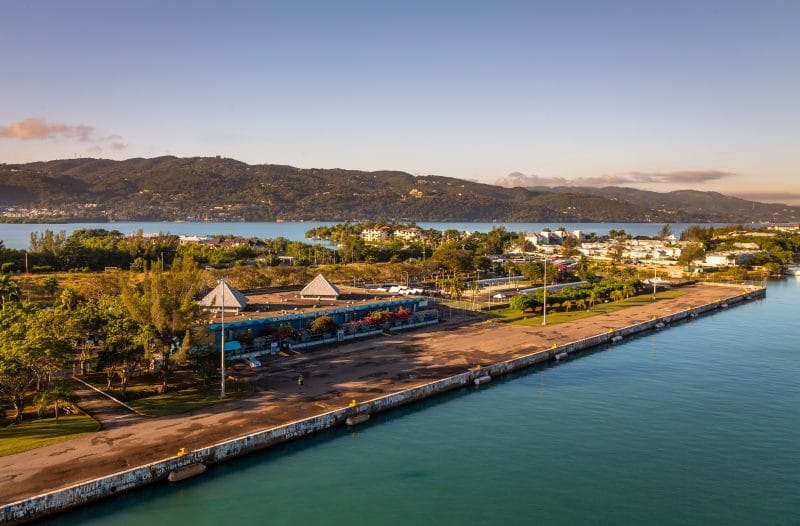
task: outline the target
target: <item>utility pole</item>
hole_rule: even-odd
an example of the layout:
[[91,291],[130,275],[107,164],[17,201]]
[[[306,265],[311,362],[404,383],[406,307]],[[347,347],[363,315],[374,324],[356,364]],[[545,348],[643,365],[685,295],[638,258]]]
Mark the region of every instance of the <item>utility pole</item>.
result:
[[221,291],[221,394],[220,398],[224,400],[225,396],[225,344],[224,311],[225,305],[224,300],[225,286],[224,288],[225,279],[220,279]]
[[546,255],[543,262],[544,263],[543,284],[543,320],[542,325],[546,325],[546,298],[547,288],[546,281],[547,259]]
[[653,284],[653,301],[657,300],[656,299],[656,276],[657,278],[656,272],[656,268],[657,270],[655,259],[654,260],[654,265]]

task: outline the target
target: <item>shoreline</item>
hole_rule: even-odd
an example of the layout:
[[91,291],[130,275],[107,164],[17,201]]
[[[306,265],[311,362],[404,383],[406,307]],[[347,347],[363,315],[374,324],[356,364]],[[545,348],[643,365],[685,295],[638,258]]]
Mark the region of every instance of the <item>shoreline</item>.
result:
[[[479,375],[501,376],[552,359],[558,354],[565,352],[570,354],[590,349],[658,328],[728,306],[763,298],[766,294],[766,288],[753,288],[744,292],[738,287],[703,285],[706,297],[716,287],[716,299],[681,309],[677,301],[667,313],[602,331],[596,329],[585,337],[548,346],[529,345],[516,355],[484,365],[480,369],[461,367],[459,373],[452,372],[429,381],[417,382],[409,387],[404,387],[396,382],[390,384],[387,393],[364,400],[355,407],[339,406],[332,410],[315,413],[308,417],[257,429],[195,449],[184,457],[164,456],[152,462],[73,484],[59,489],[30,496],[0,507],[0,522],[7,522],[31,520],[160,481],[166,478],[170,471],[198,462],[209,464],[219,462],[342,424],[349,416],[382,412],[468,385]],[[551,340],[563,335],[556,330],[550,329]],[[474,332],[480,329],[468,328]]]

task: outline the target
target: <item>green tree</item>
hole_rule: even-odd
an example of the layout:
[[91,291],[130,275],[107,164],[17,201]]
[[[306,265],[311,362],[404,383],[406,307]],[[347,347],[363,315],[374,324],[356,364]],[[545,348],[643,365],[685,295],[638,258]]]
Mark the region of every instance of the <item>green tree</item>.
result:
[[631,283],[625,283],[622,288],[621,291],[626,299],[636,294],[636,287]]
[[586,299],[587,302],[589,307],[590,308],[600,300],[600,295],[598,291],[594,289],[592,289],[589,293]]
[[12,280],[10,274],[0,274],[0,308],[4,309],[7,302],[15,300],[20,297],[20,292],[18,284]]
[[523,311],[536,309],[534,308],[541,306],[541,297],[534,294],[522,294],[511,297],[509,300],[509,307],[515,310]]
[[473,268],[473,255],[467,250],[452,248],[439,248],[434,254],[431,259],[441,268],[446,269],[452,272],[470,272]]
[[581,255],[576,264],[575,270],[578,277],[583,281],[593,281],[595,277],[594,267],[586,255]]
[[141,284],[124,283],[122,297],[131,318],[143,326],[146,343],[145,350],[146,356],[155,359],[160,367],[162,378],[161,392],[167,392],[168,382],[174,363],[186,362],[188,351],[187,347],[181,344],[181,339],[190,328],[202,318],[202,312],[194,297],[201,285],[199,268],[191,258],[180,258],[176,257],[169,272],[164,271],[160,266],[156,266],[147,272]]
[[656,237],[663,242],[670,238],[673,234],[670,224],[664,224],[660,229]]
[[119,380],[121,398],[125,398],[127,394],[127,387],[134,370],[144,355],[144,344],[146,340],[146,335],[139,324],[129,317],[121,301],[116,297],[105,297],[101,301],[106,319],[100,332],[101,350],[98,354],[98,368],[105,369],[107,376],[107,389],[111,389],[112,381],[116,376]]
[[5,349],[0,352],[0,396],[10,402],[16,413],[15,420],[16,423],[22,423],[25,404],[25,397],[26,391],[32,387],[35,381],[35,376],[30,368],[26,366],[22,353],[18,352],[10,352]]
[[558,273],[558,269],[550,262],[543,263],[542,261],[531,261],[523,264],[520,269],[521,274],[523,275],[533,282],[542,282],[544,278],[544,266],[546,263],[547,269],[547,278],[548,284],[552,284]]
[[441,288],[450,298],[458,300],[462,298],[463,292],[465,289],[465,284],[461,278],[457,275],[447,278],[441,279]]
[[706,228],[698,225],[692,225],[682,232],[680,239],[684,241],[689,241],[703,244],[704,249],[708,247],[714,235],[714,228],[710,226]]
[[57,424],[59,420],[59,410],[63,410],[66,413],[77,411],[76,402],[78,400],[66,382],[62,380],[54,383],[36,396],[36,404],[40,419],[46,413],[47,409],[52,407],[55,415],[55,420]]
[[67,343],[59,334],[58,324],[54,322],[54,313],[27,302],[13,304],[0,312],[0,395],[11,403],[16,412],[16,421],[22,423],[27,391],[34,387],[38,390],[44,387],[53,371],[62,366],[69,347]]
[[681,264],[687,265],[696,260],[703,260],[705,257],[705,251],[702,244],[698,243],[693,243],[686,246],[682,249],[681,254],[677,260]]
[[577,239],[569,235],[564,238],[563,243],[561,248],[561,252],[564,257],[571,257],[576,255],[580,253],[578,249],[578,243]]
[[625,249],[624,245],[620,243],[612,244],[609,250],[609,255],[611,258],[613,266],[620,263]]

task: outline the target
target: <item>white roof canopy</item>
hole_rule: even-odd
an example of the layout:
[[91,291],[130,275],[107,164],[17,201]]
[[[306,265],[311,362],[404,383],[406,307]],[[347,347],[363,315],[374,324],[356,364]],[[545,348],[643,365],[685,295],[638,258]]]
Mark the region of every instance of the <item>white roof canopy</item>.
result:
[[340,293],[339,289],[328,281],[322,274],[319,274],[307,285],[302,290],[299,295],[303,298],[312,298],[316,297],[323,298],[339,298]]
[[219,284],[203,298],[198,302],[201,306],[209,308],[221,308],[223,307],[227,310],[240,310],[244,309],[248,302],[247,298],[240,292],[227,283],[225,280],[220,280]]

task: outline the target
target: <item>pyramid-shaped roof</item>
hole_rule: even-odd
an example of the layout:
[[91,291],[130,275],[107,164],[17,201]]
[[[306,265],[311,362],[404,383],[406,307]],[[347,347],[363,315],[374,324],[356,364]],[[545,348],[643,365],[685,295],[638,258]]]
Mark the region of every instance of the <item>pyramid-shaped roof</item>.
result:
[[340,294],[339,289],[331,283],[322,274],[318,274],[300,293],[300,296],[303,297],[338,298]]
[[240,310],[244,309],[248,302],[247,298],[240,292],[234,288],[224,280],[220,280],[219,284],[208,294],[198,302],[202,307],[216,308],[220,308],[224,305],[225,309],[236,309]]

